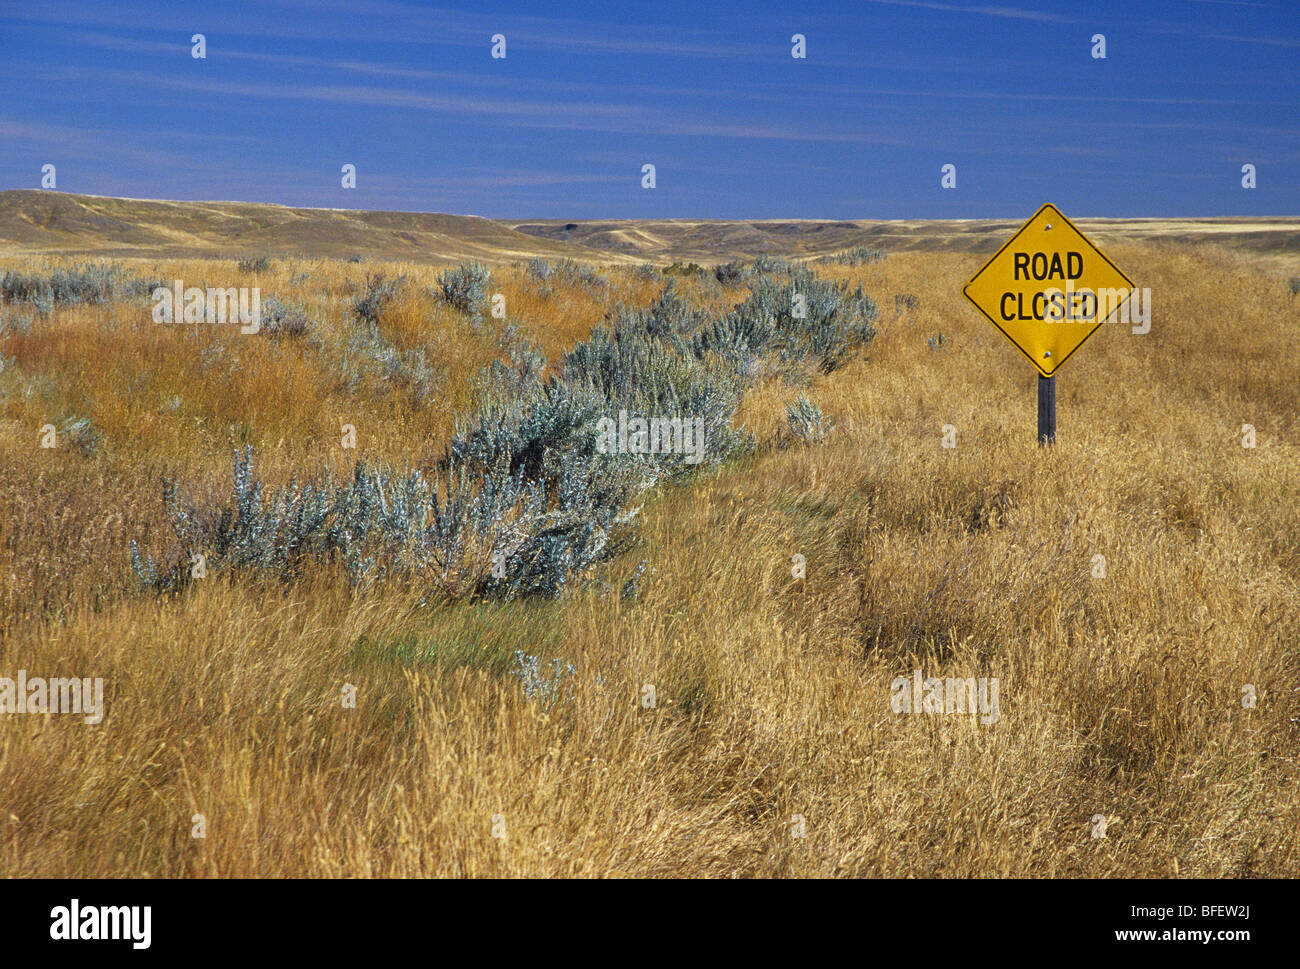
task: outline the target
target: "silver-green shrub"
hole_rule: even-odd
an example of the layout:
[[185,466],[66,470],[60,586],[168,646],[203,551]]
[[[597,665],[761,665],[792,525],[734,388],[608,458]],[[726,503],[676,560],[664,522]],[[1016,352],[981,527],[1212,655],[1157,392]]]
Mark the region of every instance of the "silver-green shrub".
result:
[[[291,581],[312,564],[337,561],[358,586],[398,575],[424,583],[432,595],[504,598],[559,595],[592,568],[631,547],[638,499],[659,481],[691,474],[695,466],[676,453],[604,452],[597,445],[597,426],[620,412],[643,418],[668,415],[701,422],[704,460],[714,463],[753,449],[752,436],[731,426],[754,361],[812,362],[826,371],[849,350],[872,339],[875,304],[861,292],[820,280],[803,268],[789,267],[783,280],[757,276],[752,294],[728,314],[709,315],[688,307],[670,281],[648,309],[617,309],[544,378],[545,358],[509,323],[498,331],[507,363],[500,361],[481,375],[480,405],[458,418],[452,439],[431,474],[358,464],[348,483],[290,483],[269,496],[253,472],[251,449],[235,457],[229,500],[201,509],[184,504],[174,480],[163,481],[164,507],[177,542],[160,564],[132,544],[132,563],[142,583],[159,591],[187,585],[193,555],[203,554],[208,572],[252,572]],[[402,364],[374,323],[388,285],[381,278],[369,280],[349,352],[401,371]],[[806,399],[790,412],[791,431],[812,440],[825,428],[819,411]],[[807,312],[800,317],[790,310],[794,293],[805,298]]]

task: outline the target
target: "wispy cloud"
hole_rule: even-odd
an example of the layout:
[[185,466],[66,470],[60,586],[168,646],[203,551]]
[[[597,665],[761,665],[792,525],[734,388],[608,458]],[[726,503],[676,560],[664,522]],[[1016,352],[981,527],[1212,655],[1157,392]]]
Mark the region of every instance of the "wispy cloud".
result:
[[975,5],[971,6],[937,2],[930,0],[868,0],[868,2],[883,5],[933,10],[949,13],[971,14],[1003,18],[1048,23],[1077,24],[1083,22],[1077,19],[1058,14],[1021,8],[996,5]]
[[[678,27],[648,25],[635,22],[607,23],[594,30],[588,19],[545,17],[512,13],[492,14],[390,2],[292,2],[269,0],[236,16],[217,7],[203,14],[199,25],[193,13],[164,9],[144,15],[126,5],[105,6],[85,3],[36,4],[5,11],[5,17],[24,22],[79,28],[90,26],[157,33],[169,30],[184,42],[197,30],[206,31],[210,42],[219,37],[233,37],[319,40],[336,37],[342,28],[358,41],[411,43],[412,38],[427,38],[430,47],[481,47],[486,55],[493,32],[505,32],[509,44],[547,51],[586,54],[616,54],[662,58],[770,61],[781,45],[739,42],[731,31],[685,31]],[[333,13],[340,25],[334,29],[309,13]],[[611,5],[611,14],[621,9]]]
[[1073,102],[1129,104],[1153,104],[1198,106],[1285,105],[1294,102],[1249,100],[1230,98],[1202,98],[1136,97],[1112,95],[1055,93],[1038,91],[1010,90],[1003,91],[981,90],[936,90],[893,88],[837,87],[824,86],[820,89],[828,93],[836,92],[845,97],[857,96],[922,98],[936,100],[968,100],[1052,102],[1068,103]]
[[1300,38],[1246,36],[1235,34],[1204,34],[1205,38],[1230,42],[1245,43],[1268,46],[1274,46],[1295,49],[1300,49]]
[[[196,92],[251,100],[284,100],[365,106],[402,110],[440,112],[504,126],[653,135],[699,136],[736,139],[859,144],[903,144],[901,137],[878,129],[817,127],[810,125],[717,121],[685,117],[680,111],[630,104],[600,104],[591,102],[467,97],[383,87],[351,85],[248,82],[169,77],[166,89],[177,92]],[[94,77],[155,89],[159,79],[149,72],[96,71]],[[65,66],[54,73],[63,77],[85,76],[82,68]]]
[[1256,0],[1188,0],[1188,2],[1200,3],[1210,5],[1240,7],[1261,8],[1268,8],[1270,4],[1259,2]]
[[[558,80],[554,78],[464,71],[439,71],[393,63],[384,63],[352,58],[342,59],[248,50],[224,45],[220,51],[220,59],[285,67],[307,67],[327,71],[348,72],[372,77],[412,81],[444,81],[467,87],[517,88],[523,86],[537,90],[590,94],[593,88],[591,83]],[[149,41],[100,32],[81,32],[72,36],[78,42],[94,48],[131,53],[182,55],[189,57],[190,43]],[[697,87],[610,83],[602,83],[599,90],[662,96],[703,96],[792,101],[790,96],[779,97],[736,88],[714,88],[706,92]]]
[[245,136],[200,132],[150,132],[138,130],[129,133],[117,130],[80,128],[64,125],[0,119],[0,154],[12,151],[29,155],[34,150],[57,151],[61,156],[40,160],[58,163],[62,159],[92,160],[100,164],[108,158],[154,167],[162,165],[177,169],[195,167],[195,158],[162,146],[180,141],[219,142],[253,144],[255,139]]

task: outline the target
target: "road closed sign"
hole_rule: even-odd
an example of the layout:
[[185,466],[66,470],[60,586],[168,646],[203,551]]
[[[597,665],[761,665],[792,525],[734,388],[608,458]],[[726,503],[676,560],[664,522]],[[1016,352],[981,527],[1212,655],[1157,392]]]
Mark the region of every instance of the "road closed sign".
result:
[[1032,362],[1042,376],[1049,378],[1102,324],[1114,318],[1132,293],[1133,283],[1054,206],[1046,203],[964,286],[963,294]]

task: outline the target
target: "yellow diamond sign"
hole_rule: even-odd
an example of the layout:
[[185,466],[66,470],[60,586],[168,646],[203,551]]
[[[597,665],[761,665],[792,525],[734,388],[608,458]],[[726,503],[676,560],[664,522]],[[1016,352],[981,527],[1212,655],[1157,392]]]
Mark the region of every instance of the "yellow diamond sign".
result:
[[1029,359],[1044,377],[1050,377],[1092,333],[1116,314],[1130,295],[1134,284],[1052,204],[1045,204],[968,282],[962,292]]

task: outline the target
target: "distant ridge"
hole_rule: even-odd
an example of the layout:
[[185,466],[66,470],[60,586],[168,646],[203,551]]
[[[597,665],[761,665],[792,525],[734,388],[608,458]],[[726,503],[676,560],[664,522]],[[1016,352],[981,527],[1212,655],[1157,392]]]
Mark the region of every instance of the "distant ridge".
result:
[[[870,221],[766,220],[498,220],[463,215],[291,207],[263,203],[138,200],[31,190],[0,191],[0,257],[40,253],[125,258],[231,257],[251,255],[447,262],[470,260],[497,263],[539,257],[607,263],[721,262],[751,259],[764,254],[798,257],[825,255],[857,246],[907,250],[991,252],[1001,245],[1021,220]],[[1071,219],[1098,242],[1206,241],[1238,249],[1282,272],[1300,270],[1300,217],[1210,219]]]

